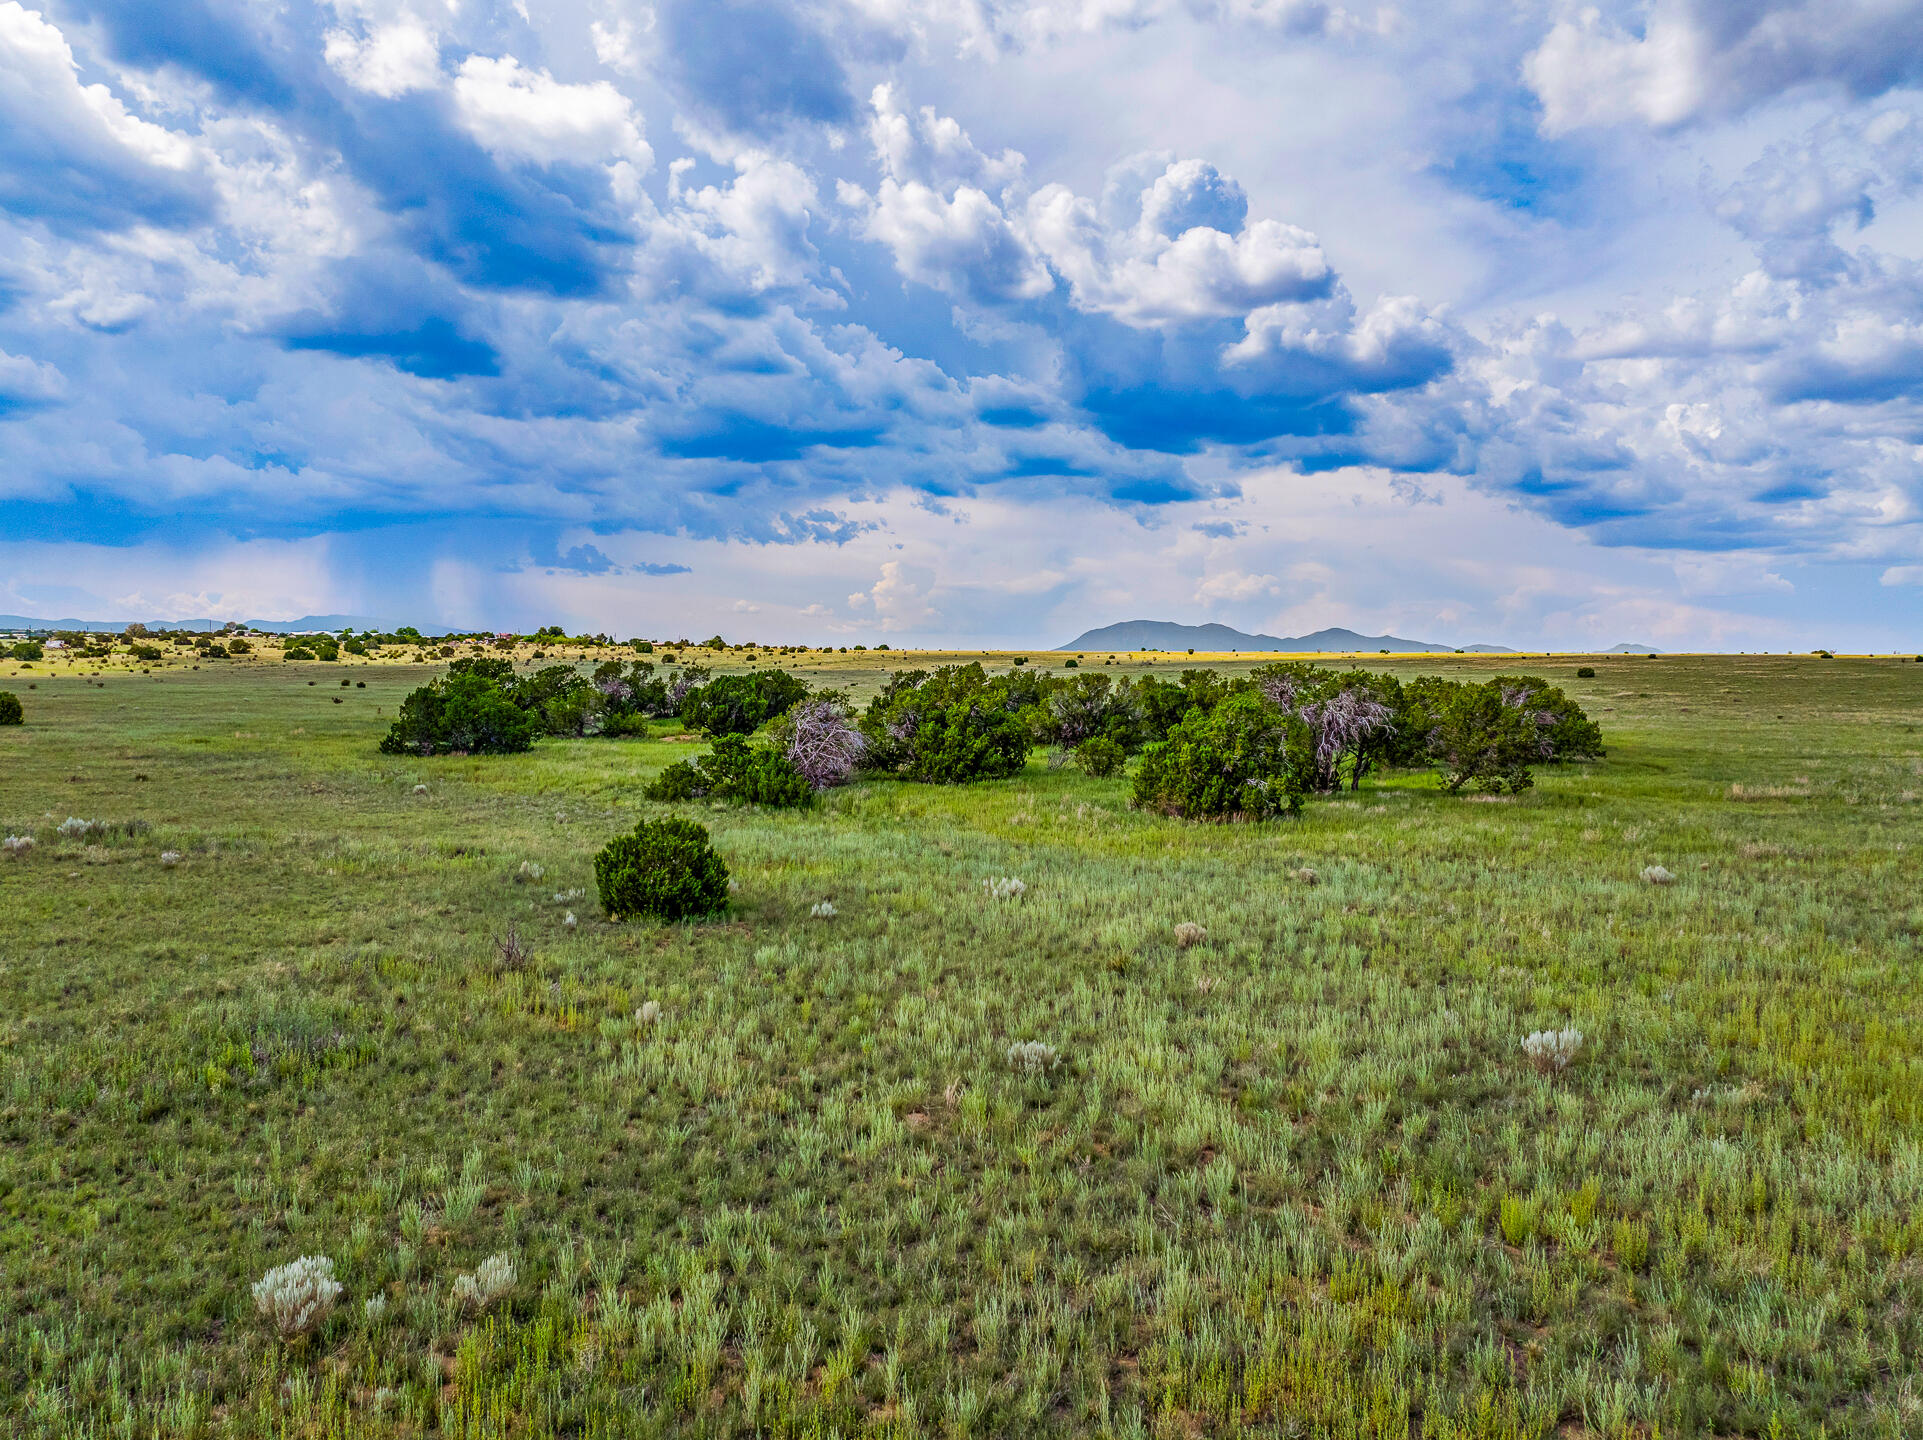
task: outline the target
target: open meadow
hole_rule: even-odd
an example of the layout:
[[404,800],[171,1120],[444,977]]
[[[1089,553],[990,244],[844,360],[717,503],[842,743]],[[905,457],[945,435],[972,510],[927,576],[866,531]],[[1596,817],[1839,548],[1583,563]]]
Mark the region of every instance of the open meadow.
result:
[[[1039,747],[1018,777],[954,787],[860,780],[804,812],[644,802],[640,786],[694,748],[672,723],[641,739],[543,739],[526,755],[397,757],[376,749],[404,694],[443,667],[386,662],[44,663],[0,678],[25,704],[26,724],[0,730],[0,833],[36,838],[0,870],[0,1431],[18,1436],[1304,1436],[1383,1440],[1923,1436],[1923,664],[1891,658],[1683,657],[1522,658],[1362,657],[1400,675],[1543,674],[1603,726],[1606,760],[1544,769],[1522,795],[1444,794],[1431,773],[1391,772],[1266,824],[1191,824],[1130,809],[1128,781],[1050,767]],[[673,808],[707,825],[739,888],[726,916],[693,924],[608,923],[595,899],[592,856],[612,835]],[[344,1294],[317,1332],[283,1344],[249,1292],[266,1270],[305,1255],[331,1257]],[[761,662],[871,695],[890,668],[962,657],[761,653]],[[1566,1070],[1533,1065],[1522,1037],[1570,1027],[1584,1038]],[[1257,660],[1170,655],[1117,668],[1247,670]]]

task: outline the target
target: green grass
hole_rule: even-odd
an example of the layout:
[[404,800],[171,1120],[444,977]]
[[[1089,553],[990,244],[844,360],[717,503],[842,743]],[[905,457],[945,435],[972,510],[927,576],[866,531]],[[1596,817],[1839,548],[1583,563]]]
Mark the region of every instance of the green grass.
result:
[[[0,680],[28,703],[28,725],[0,732],[0,829],[40,840],[0,876],[0,1429],[10,1435],[1262,1435],[1351,1437],[1896,1436],[1923,1434],[1923,1041],[1918,972],[1922,665],[1870,660],[1683,658],[1524,662],[1441,656],[1396,670],[1550,675],[1602,721],[1611,753],[1510,801],[1444,797],[1427,776],[1399,776],[1269,826],[1196,826],[1131,813],[1125,783],[1047,769],[964,789],[858,784],[808,815],[698,808],[741,887],[724,921],[673,928],[603,922],[590,890],[593,851],[647,813],[638,790],[685,742],[545,741],[526,757],[395,761],[374,745],[420,668],[255,662],[78,677],[59,664]],[[347,1295],[320,1334],[285,1346],[253,1311],[251,1282],[302,1253],[332,1256]],[[519,1282],[482,1316],[455,1307],[454,1279],[506,1250]],[[1538,1075],[1519,1046],[1528,1031],[1574,1025],[1587,1040],[1567,1072]],[[861,690],[915,656],[811,657]],[[66,816],[147,823],[88,844],[55,836]],[[1059,1049],[1059,1069],[1016,1074],[1007,1048],[1034,1039]],[[534,958],[504,970],[495,943],[513,925]],[[988,875],[1025,880],[1020,900],[987,900]],[[1209,934],[1179,950],[1177,922]]]

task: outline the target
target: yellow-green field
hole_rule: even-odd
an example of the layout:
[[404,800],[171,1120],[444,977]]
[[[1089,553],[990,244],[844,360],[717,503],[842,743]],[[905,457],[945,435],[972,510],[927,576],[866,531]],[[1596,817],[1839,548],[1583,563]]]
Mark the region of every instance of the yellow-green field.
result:
[[[1272,825],[1194,825],[1131,812],[1127,785],[1032,761],[1020,778],[951,789],[867,781],[804,813],[696,808],[740,885],[729,916],[697,926],[607,925],[592,896],[592,854],[651,807],[638,790],[687,740],[543,740],[526,756],[395,760],[375,749],[403,694],[437,670],[396,662],[0,662],[28,724],[0,729],[0,832],[37,840],[0,871],[0,1433],[27,1436],[1069,1435],[1435,1438],[1923,1435],[1922,664],[1894,659],[1709,657],[1546,659],[1359,656],[1401,674],[1542,673],[1604,726],[1605,762],[1544,771],[1521,797],[1445,796],[1430,776],[1400,773]],[[284,1345],[256,1313],[249,1285],[298,1255],[330,1256],[346,1294],[318,1334]],[[891,667],[1014,657],[758,652],[754,660],[867,694]],[[1568,1026],[1585,1037],[1570,1069],[1538,1074],[1521,1037]],[[455,1281],[505,1253],[515,1283],[488,1308],[457,1303]],[[1054,1045],[1059,1069],[1018,1074],[1011,1044]],[[1147,657],[1161,671],[1269,658]],[[62,839],[66,818],[112,822],[105,833]],[[1022,897],[990,900],[992,876],[1022,878]],[[530,958],[502,958],[511,926]]]

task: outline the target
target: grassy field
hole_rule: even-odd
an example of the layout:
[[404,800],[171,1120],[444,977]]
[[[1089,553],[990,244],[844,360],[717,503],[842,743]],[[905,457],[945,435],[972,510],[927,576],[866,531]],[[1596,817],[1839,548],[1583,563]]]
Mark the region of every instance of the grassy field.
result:
[[[1196,826],[1130,812],[1126,786],[1033,762],[1018,779],[955,789],[860,783],[807,814],[698,809],[741,887],[725,920],[676,928],[605,924],[591,893],[594,850],[647,813],[640,788],[686,741],[545,741],[525,757],[394,760],[374,748],[404,692],[434,671],[404,664],[39,664],[9,677],[29,724],[0,731],[0,831],[39,840],[0,872],[0,1431],[23,1436],[1271,1435],[1357,1438],[1923,1435],[1923,1008],[1918,969],[1923,664],[1868,659],[1704,658],[1549,660],[1367,658],[1402,673],[1541,673],[1568,687],[1605,727],[1606,762],[1543,773],[1521,798],[1445,797],[1428,776],[1398,776],[1269,826]],[[301,1254],[331,1256],[347,1293],[321,1333],[284,1346],[254,1310],[249,1285]],[[796,670],[863,690],[914,655],[809,656]],[[499,1252],[515,1263],[514,1288],[485,1313],[455,1303],[454,1281]],[[1567,1025],[1586,1038],[1568,1071],[1539,1075],[1519,1046],[1527,1032]],[[1009,1046],[1052,1044],[1059,1069],[1018,1074]],[[121,822],[104,835],[61,840],[66,817]],[[989,900],[987,877],[1021,877],[1020,899]],[[503,963],[510,926],[532,958]]]

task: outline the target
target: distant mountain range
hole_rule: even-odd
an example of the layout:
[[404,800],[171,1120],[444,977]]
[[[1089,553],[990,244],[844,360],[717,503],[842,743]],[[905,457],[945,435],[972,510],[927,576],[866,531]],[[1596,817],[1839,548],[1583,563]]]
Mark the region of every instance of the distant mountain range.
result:
[[1447,653],[1514,654],[1511,648],[1487,644],[1455,646],[1391,636],[1365,636],[1344,628],[1327,628],[1305,636],[1281,637],[1248,634],[1220,624],[1188,625],[1172,622],[1133,620],[1091,630],[1070,643],[1057,647],[1058,651],[1184,651],[1190,649],[1205,652],[1269,651],[1284,652],[1342,652]]
[[[0,614],[0,628],[14,630],[66,630],[119,633],[131,623],[142,623],[153,629],[212,631],[220,629],[226,622],[204,618],[184,620],[92,620],[68,618],[48,619]],[[311,615],[287,621],[255,620],[244,622],[246,628],[273,633],[336,631],[350,627],[359,630],[386,629],[386,623],[372,616],[337,615]]]

